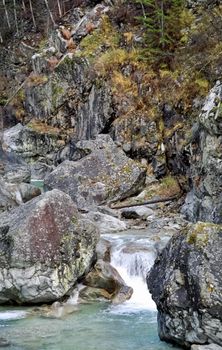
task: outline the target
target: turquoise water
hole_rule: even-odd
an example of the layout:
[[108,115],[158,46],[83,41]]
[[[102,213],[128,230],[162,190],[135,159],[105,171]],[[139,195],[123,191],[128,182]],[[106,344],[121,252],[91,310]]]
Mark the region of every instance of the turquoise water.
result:
[[112,243],[111,256],[111,262],[116,268],[129,286],[133,287],[134,291],[133,295],[131,299],[120,305],[115,306],[107,303],[82,304],[78,305],[78,310],[74,313],[62,319],[55,319],[42,317],[32,313],[32,309],[22,308],[9,308],[4,307],[0,308],[0,337],[11,343],[6,349],[13,350],[166,350],[172,349],[172,346],[159,340],[157,332],[157,325],[156,318],[157,314],[155,305],[148,291],[145,280],[145,276],[152,265],[155,257],[153,247],[155,243],[150,237],[149,232],[143,231],[130,231],[119,234],[105,235],[103,236]]
[[[15,320],[0,320],[0,336],[8,340],[12,344],[6,349],[15,350],[162,350],[173,349],[170,345],[160,341],[157,334],[156,325],[156,311],[144,311],[133,313],[119,313],[118,307],[96,303],[89,305],[80,305],[79,310],[63,319],[52,319],[40,317],[28,317]],[[11,309],[0,308],[0,319],[4,315],[10,317],[10,313],[6,314]],[[17,311],[17,317],[24,316]],[[11,314],[11,318],[16,317],[16,314]]]

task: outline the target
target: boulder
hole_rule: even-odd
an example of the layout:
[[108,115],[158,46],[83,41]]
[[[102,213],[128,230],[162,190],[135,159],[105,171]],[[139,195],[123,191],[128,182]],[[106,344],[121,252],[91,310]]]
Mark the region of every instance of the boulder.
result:
[[76,207],[69,196],[58,190],[45,193],[8,213],[1,213],[0,219],[0,304],[4,303],[15,302],[20,304],[27,303],[35,303],[52,302],[64,296],[81,276],[89,269],[95,253],[95,249],[98,239],[98,232],[94,224],[88,220],[83,218],[78,212]]
[[202,344],[215,343],[222,346],[222,302],[221,298],[222,292],[222,257],[221,253],[222,245],[222,226],[200,222],[191,226],[174,236],[158,256],[153,267],[147,277],[148,286],[153,298],[157,305],[158,313],[158,323],[159,335],[162,340],[176,343],[183,346],[188,347],[193,344]]
[[218,82],[210,92],[206,99],[199,118],[199,124],[193,128],[193,132],[191,148],[191,170],[190,168],[192,188],[186,199],[186,201],[182,211],[188,219],[194,222],[198,221],[209,221],[215,223],[222,223],[222,194],[221,190],[222,184],[222,109],[221,105],[222,93],[222,85]]
[[147,218],[148,217],[154,215],[154,211],[151,209],[145,206],[137,206],[139,207],[134,207],[126,208],[121,211],[121,216],[127,219],[139,219],[146,220]]
[[146,173],[146,169],[138,163],[126,157],[123,151],[119,149],[108,135],[99,135],[96,140],[84,141],[80,141],[77,145],[78,148],[87,151],[88,155],[76,162],[70,161],[65,161],[46,177],[45,184],[49,189],[56,188],[68,193],[79,208],[85,208],[106,203],[109,203],[126,198],[138,192],[144,185]]
[[101,233],[101,234],[112,233],[123,231],[127,229],[127,224],[123,221],[110,215],[104,214],[97,211],[91,211],[85,216],[87,217],[94,222],[98,226]]
[[21,201],[21,197],[19,196],[19,192],[16,194],[15,192],[14,194],[8,189],[6,184],[0,176],[0,212],[7,210],[15,206],[17,206],[19,201]]
[[82,288],[79,294],[80,302],[81,300],[90,301],[104,301],[111,300],[112,296],[112,295],[105,290],[106,289],[91,287],[87,286],[87,287]]
[[[88,287],[99,289],[101,289],[100,294],[98,291],[94,294],[98,296],[110,300],[112,300],[115,304],[123,302],[127,300],[132,296],[133,290],[131,287],[126,286],[125,282],[121,277],[116,269],[111,265],[109,263],[102,260],[98,260],[93,269],[93,270],[88,273],[85,278],[83,283]],[[89,289],[87,293],[89,296]]]

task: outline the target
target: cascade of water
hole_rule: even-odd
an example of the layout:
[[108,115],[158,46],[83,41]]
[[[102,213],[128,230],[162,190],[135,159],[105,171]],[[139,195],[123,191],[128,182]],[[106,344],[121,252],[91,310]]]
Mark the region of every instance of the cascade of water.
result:
[[111,264],[116,268],[127,285],[132,287],[134,291],[131,299],[123,304],[113,308],[113,312],[134,312],[144,310],[156,311],[156,307],[147,288],[146,281],[146,276],[153,264],[155,259],[155,250],[148,239],[142,238],[139,239],[134,236],[116,236],[112,235],[111,240],[107,234],[106,238],[112,241]]

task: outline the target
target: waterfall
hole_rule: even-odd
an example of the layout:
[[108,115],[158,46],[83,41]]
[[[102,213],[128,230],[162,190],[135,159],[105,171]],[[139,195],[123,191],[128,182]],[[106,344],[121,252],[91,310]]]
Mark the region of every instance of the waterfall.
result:
[[113,307],[113,311],[122,313],[133,312],[144,310],[156,311],[156,306],[147,288],[146,281],[146,276],[153,264],[156,256],[155,248],[148,238],[126,235],[106,235],[106,239],[112,242],[111,259],[111,263],[117,270],[127,285],[132,287],[134,291],[130,300],[121,305]]

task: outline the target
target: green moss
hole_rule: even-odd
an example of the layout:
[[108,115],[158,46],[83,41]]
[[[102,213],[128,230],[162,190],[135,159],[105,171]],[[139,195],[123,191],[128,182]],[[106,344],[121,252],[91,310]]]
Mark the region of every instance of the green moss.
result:
[[214,230],[222,227],[221,226],[216,224],[199,222],[200,223],[195,224],[194,228],[190,231],[188,231],[186,240],[188,244],[194,245],[198,248],[201,249],[205,247],[209,242],[210,234],[216,231]]
[[88,35],[81,41],[80,45],[81,51],[81,56],[86,57],[91,57],[95,55],[98,49],[102,48],[103,46],[108,47],[117,47],[119,43],[120,37],[118,33],[112,26],[107,16],[103,16],[102,21],[100,28],[96,29],[92,32],[93,33]]

